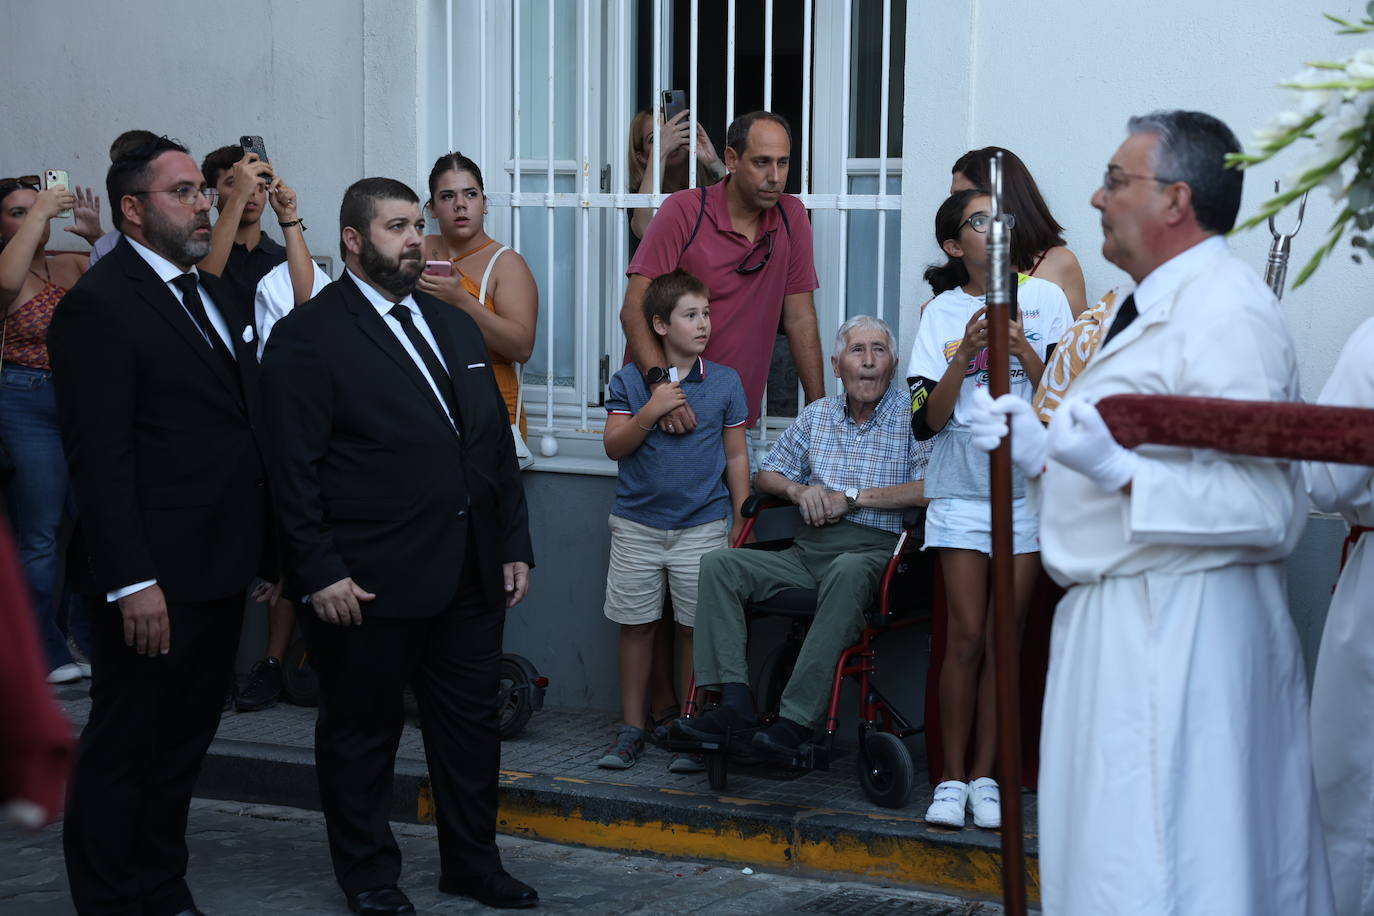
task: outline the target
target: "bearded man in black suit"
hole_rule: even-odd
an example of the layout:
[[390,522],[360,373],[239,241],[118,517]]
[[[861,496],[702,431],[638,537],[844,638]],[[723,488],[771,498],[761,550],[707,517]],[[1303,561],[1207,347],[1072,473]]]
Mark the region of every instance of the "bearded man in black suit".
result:
[[187,886],[185,828],[194,782],[217,726],[237,647],[246,591],[256,574],[273,577],[266,476],[258,439],[258,383],[252,322],[228,286],[194,266],[210,249],[209,210],[215,195],[183,146],[162,136],[125,151],[109,168],[106,190],[124,237],[65,296],[55,311],[48,338],[62,434],[81,520],[71,551],[90,619],[93,650],[92,707],[82,737],[63,832],[72,898],[81,916],[137,913],[146,916],[199,913]]
[[270,464],[288,559],[287,595],[305,599],[301,613],[322,692],[316,736],[317,769],[335,875],[355,913],[411,913],[414,909],[398,886],[401,855],[387,823],[395,755],[403,723],[402,690],[409,682],[418,700],[430,776],[436,800],[442,889],[500,907],[533,906],[538,894],[503,871],[495,840],[499,746],[497,695],[505,610],[524,598],[532,559],[526,509],[508,418],[478,326],[458,309],[413,289],[422,269],[424,224],[415,192],[391,178],[368,178],[348,188],[340,211],[341,247],[347,274],[275,325],[263,357],[265,404],[272,444]]

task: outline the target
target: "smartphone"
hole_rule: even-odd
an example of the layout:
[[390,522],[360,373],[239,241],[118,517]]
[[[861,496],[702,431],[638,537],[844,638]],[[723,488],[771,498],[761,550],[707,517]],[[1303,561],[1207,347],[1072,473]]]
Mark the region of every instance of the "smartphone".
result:
[[[44,189],[60,185],[65,187],[69,190],[71,190],[68,171],[59,169],[46,169],[44,175]],[[55,215],[59,218],[68,218],[72,216],[73,211],[70,209],[66,209]]]
[[261,161],[268,161],[265,149],[265,145],[262,137],[255,135],[244,135],[240,137],[240,146],[246,152],[250,152],[256,154]]
[[663,91],[662,100],[663,120],[667,122],[687,108],[685,90],[675,89]]
[[451,262],[446,260],[428,260],[425,265],[424,272],[428,274],[447,277],[452,276],[453,266]]

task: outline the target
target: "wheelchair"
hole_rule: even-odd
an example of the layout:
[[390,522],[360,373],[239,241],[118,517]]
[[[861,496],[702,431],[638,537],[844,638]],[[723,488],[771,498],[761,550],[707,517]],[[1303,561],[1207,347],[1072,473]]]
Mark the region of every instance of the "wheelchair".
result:
[[[883,693],[874,679],[879,667],[875,645],[882,636],[929,622],[934,558],[922,551],[925,509],[913,507],[903,512],[903,530],[883,571],[876,603],[864,611],[865,624],[857,642],[842,652],[835,666],[823,736],[801,744],[792,759],[754,758],[802,770],[828,770],[834,756],[842,691],[847,678],[858,685],[859,707],[857,774],[866,797],[877,806],[895,808],[904,806],[915,784],[915,765],[902,739],[924,731],[924,724],[912,724]],[[769,615],[789,620],[789,631],[783,643],[768,653],[753,686],[757,710],[765,726],[776,718],[780,700],[816,609],[816,588],[788,588],[763,601],[749,603],[744,610],[749,623]],[[727,736],[723,743],[701,742],[675,737],[666,729],[659,734],[659,745],[673,751],[703,754],[710,788],[719,791],[727,786],[729,757],[751,758],[744,736]],[[745,522],[732,547],[739,549],[783,550],[791,544],[790,539],[747,543],[760,514],[767,509],[794,508],[792,502],[754,494],[741,507]],[[703,691],[694,684],[683,713],[689,719],[702,709]]]

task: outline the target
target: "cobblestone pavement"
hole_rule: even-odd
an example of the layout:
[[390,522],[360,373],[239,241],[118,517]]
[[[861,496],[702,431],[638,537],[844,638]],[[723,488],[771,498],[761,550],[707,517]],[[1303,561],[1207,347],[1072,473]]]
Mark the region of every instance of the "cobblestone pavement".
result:
[[[537,912],[574,912],[595,914],[664,913],[755,914],[817,914],[931,916],[991,916],[1002,912],[999,906],[883,886],[763,873],[745,874],[741,868],[686,861],[661,860],[503,837],[499,841],[507,870],[539,889],[543,905]],[[321,815],[297,809],[196,801],[191,814],[188,836],[191,851],[190,882],[200,907],[210,916],[255,916],[259,914],[348,914],[346,904],[331,877]],[[12,828],[0,827],[0,913],[16,916],[70,916],[74,911],[68,898],[58,825],[37,833],[17,835]],[[401,885],[422,913],[456,914],[488,911],[474,902],[439,894],[436,888],[438,862],[434,827],[395,824],[405,863]]]

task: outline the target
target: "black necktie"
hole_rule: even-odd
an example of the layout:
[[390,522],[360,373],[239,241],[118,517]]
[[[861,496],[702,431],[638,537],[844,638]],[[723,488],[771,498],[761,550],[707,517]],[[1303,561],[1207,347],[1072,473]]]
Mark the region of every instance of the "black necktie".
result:
[[197,277],[195,273],[186,273],[173,278],[171,282],[180,290],[183,296],[183,303],[187,310],[194,318],[209,347],[223,360],[233,376],[237,377],[236,361],[222,338],[210,320],[206,308],[198,290]]
[[409,307],[404,304],[396,304],[388,313],[399,321],[409,341],[421,359],[444,400],[455,428],[461,430],[460,416],[457,398],[451,377],[429,343],[416,327]]
[[1130,294],[1126,299],[1116,314],[1110,327],[1102,343],[1103,346],[1138,317],[1138,313],[1133,294]]

